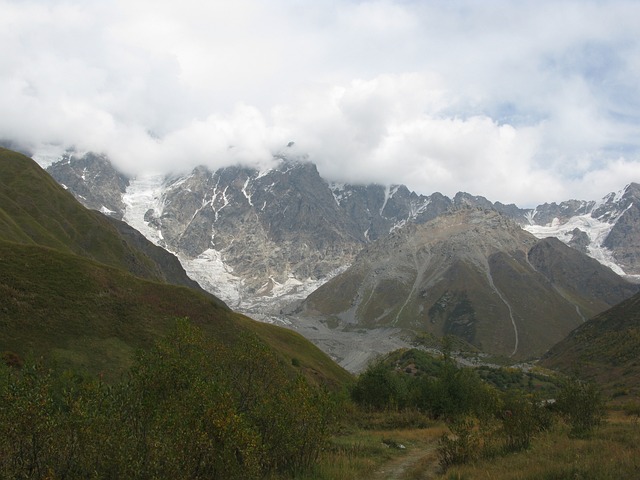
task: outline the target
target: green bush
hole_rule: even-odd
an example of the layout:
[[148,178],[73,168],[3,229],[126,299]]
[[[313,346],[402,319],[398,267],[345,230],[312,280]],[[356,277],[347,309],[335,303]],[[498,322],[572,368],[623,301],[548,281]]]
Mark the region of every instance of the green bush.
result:
[[503,402],[502,411],[500,414],[502,426],[502,434],[505,453],[523,450],[529,447],[534,436],[541,431],[550,427],[551,418],[550,414],[541,403],[530,397],[522,394],[516,391],[508,391],[503,397]]
[[478,421],[471,417],[460,417],[447,423],[452,434],[445,434],[439,439],[437,450],[440,467],[444,470],[454,465],[467,463],[481,457],[481,446],[480,437],[478,431]]
[[570,436],[580,438],[589,436],[593,431],[597,427],[603,422],[606,414],[604,398],[598,386],[592,383],[588,383],[575,379],[569,379],[561,389],[558,395],[555,407],[559,413],[563,416],[570,426]]
[[362,406],[379,410],[394,410],[406,407],[407,393],[406,379],[392,369],[382,361],[378,361],[369,366],[359,377],[357,381],[352,388],[351,396],[356,403]]
[[302,377],[291,378],[274,353],[252,337],[242,338],[233,348],[210,344],[200,331],[185,321],[179,321],[171,335],[161,341],[150,351],[141,353],[126,379],[112,385],[66,373],[60,374],[28,361],[19,371],[0,364],[0,478],[126,478],[137,479],[170,478],[207,479],[211,478],[242,479],[262,478],[272,473],[292,474],[310,467],[325,444],[337,407],[327,391],[310,387]]

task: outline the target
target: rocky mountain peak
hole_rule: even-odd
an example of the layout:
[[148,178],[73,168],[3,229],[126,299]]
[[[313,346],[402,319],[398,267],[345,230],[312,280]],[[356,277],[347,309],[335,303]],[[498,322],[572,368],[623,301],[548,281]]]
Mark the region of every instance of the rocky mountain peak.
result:
[[556,221],[563,223],[576,216],[589,214],[595,203],[592,201],[568,200],[558,204],[554,202],[543,204],[535,208],[531,215],[531,219],[535,224],[542,225],[550,224]]
[[617,192],[613,192],[607,195],[598,203],[593,208],[592,216],[604,222],[613,223],[632,205],[636,205],[640,204],[640,186],[636,183],[631,183],[621,190]]
[[531,211],[525,213],[526,222],[523,227],[539,238],[553,236],[567,244],[587,253],[619,274],[624,275],[631,279],[640,279],[640,185],[632,183],[618,192],[612,192],[599,201],[584,201],[572,200],[558,204],[544,204]]
[[122,199],[130,180],[114,168],[106,156],[93,153],[87,153],[83,155],[78,155],[72,152],[66,152],[60,160],[47,168],[49,174],[66,189],[70,190],[87,208],[93,209],[115,218],[122,219],[125,207]]
[[484,197],[480,196],[474,196],[469,194],[465,192],[458,192],[454,197],[453,201],[454,205],[459,206],[465,205],[485,208],[486,209],[494,209],[494,205],[488,200]]
[[625,191],[623,198],[629,196],[630,196],[635,200],[640,200],[640,184],[635,182],[633,182],[626,186]]

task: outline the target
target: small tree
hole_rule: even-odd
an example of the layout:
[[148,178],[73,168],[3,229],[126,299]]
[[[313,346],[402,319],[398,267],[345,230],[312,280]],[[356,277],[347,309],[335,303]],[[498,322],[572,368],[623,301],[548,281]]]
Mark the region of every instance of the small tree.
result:
[[380,410],[392,409],[405,406],[406,396],[406,386],[402,377],[392,370],[381,361],[378,361],[369,366],[366,371],[361,374],[352,390],[352,397],[355,402],[361,405]]

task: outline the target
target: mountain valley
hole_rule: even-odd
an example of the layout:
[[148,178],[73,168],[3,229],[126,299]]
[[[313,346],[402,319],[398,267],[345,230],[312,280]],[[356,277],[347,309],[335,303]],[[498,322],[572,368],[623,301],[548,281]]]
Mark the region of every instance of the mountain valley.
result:
[[[419,195],[402,186],[336,184],[323,179],[312,162],[280,156],[276,167],[265,171],[244,167],[228,167],[213,172],[201,166],[184,175],[153,175],[128,180],[115,171],[105,156],[68,154],[47,170],[85,205],[127,222],[155,243],[174,253],[192,278],[234,308],[257,319],[297,329],[344,364],[357,371],[372,355],[411,344],[413,330],[456,335],[490,352],[520,358],[537,357],[583,321],[633,294],[638,289],[619,278],[638,281],[639,184],[632,184],[598,202],[569,201],[525,210],[461,192],[451,199],[441,194]],[[358,351],[358,337],[374,336],[377,341],[367,341],[366,353]],[[550,236],[563,242],[539,239]]]
[[[542,423],[527,427],[522,448],[479,452],[479,462],[504,463],[515,456],[538,459],[541,445],[568,441],[573,457],[585,442],[598,447],[598,468],[627,479],[635,467],[617,442],[601,443],[614,432],[636,432],[615,408],[633,414],[638,391],[638,287],[586,253],[595,252],[588,228],[573,247],[555,237],[539,238],[520,226],[515,207],[507,208],[470,195],[420,197],[401,188],[339,186],[322,182],[314,166],[283,162],[274,174],[237,168],[212,173],[202,169],[180,177],[155,176],[134,180],[91,172],[96,165],[109,166],[103,157],[84,165],[80,179],[106,178],[110,194],[100,193],[100,212],[87,209],[27,157],[0,149],[0,348],[3,357],[2,410],[3,444],[0,465],[11,479],[40,465],[75,479],[116,468],[134,478],[141,471],[166,475],[168,464],[179,477],[187,460],[200,468],[206,452],[209,470],[242,472],[236,478],[262,478],[270,469],[292,479],[303,466],[310,475],[331,467],[322,478],[369,478],[363,467],[360,476],[344,473],[362,457],[380,462],[380,479],[397,470],[384,452],[399,439],[409,446],[411,469],[435,474],[447,459],[442,431],[457,432],[444,415],[468,415],[476,429],[482,417],[503,426],[486,433],[486,445],[509,444],[511,416],[502,414],[507,407]],[[599,389],[611,399],[608,422],[589,439],[572,437],[579,427],[568,415],[575,407],[604,416]],[[595,218],[595,204],[571,217],[597,227],[613,218],[611,233],[623,217],[623,235],[633,228],[633,202],[621,210],[610,204]],[[234,311],[211,291],[243,292],[241,303],[258,322]],[[322,455],[287,463],[299,450],[298,440]],[[358,452],[343,466],[334,445],[346,445]],[[567,462],[557,458],[544,461],[544,472],[558,472]],[[327,192],[305,198],[305,190],[324,186]],[[595,381],[598,386],[571,380],[555,372]],[[28,452],[20,446],[34,437],[39,444]],[[191,280],[196,266],[209,284]],[[71,461],[58,460],[73,445]],[[381,448],[362,450],[362,439]],[[557,399],[550,410],[539,399]],[[351,221],[343,210],[360,212]],[[254,438],[267,450],[253,450]],[[181,450],[184,438],[197,439]],[[301,254],[291,262],[285,252]],[[241,256],[243,245],[256,247]],[[247,420],[229,427],[229,419]],[[167,250],[179,250],[180,261]],[[222,268],[211,272],[211,260]],[[281,212],[267,208],[274,201]],[[232,258],[238,270],[225,263]]]

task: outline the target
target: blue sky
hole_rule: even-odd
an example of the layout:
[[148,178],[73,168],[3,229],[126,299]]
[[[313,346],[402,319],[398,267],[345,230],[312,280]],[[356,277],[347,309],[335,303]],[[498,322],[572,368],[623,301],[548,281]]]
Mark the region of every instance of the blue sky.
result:
[[184,170],[200,164],[216,167],[237,162],[268,167],[272,153],[295,140],[295,153],[309,156],[326,178],[352,182],[403,183],[421,193],[441,192],[451,196],[459,190],[525,206],[571,198],[597,199],[640,177],[640,1],[440,1],[242,0],[230,1],[96,0],[0,0],[0,138],[18,141],[38,152],[53,152],[70,146],[107,153],[118,166],[133,174],[151,170]]

